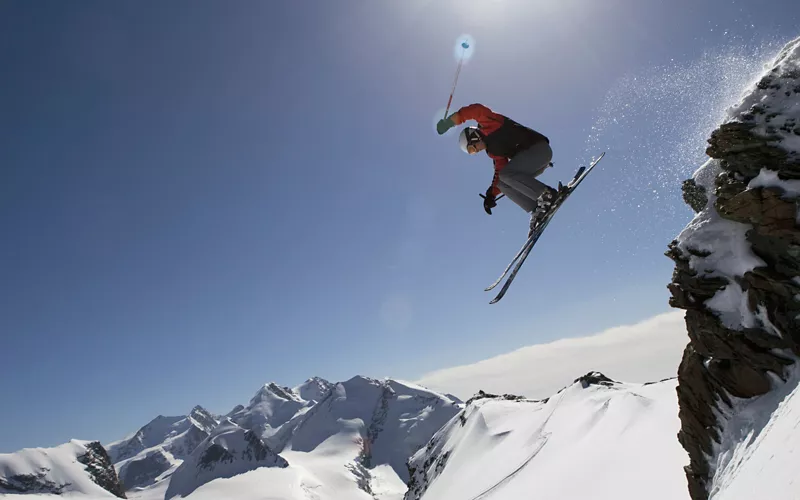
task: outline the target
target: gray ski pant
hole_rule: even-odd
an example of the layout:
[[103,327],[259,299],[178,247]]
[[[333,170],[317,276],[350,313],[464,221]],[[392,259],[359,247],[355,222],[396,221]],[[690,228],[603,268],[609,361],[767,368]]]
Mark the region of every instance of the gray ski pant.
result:
[[529,214],[537,208],[537,199],[545,191],[547,186],[535,178],[544,172],[552,158],[552,150],[548,142],[541,142],[518,154],[500,171],[498,178],[498,189],[511,200]]

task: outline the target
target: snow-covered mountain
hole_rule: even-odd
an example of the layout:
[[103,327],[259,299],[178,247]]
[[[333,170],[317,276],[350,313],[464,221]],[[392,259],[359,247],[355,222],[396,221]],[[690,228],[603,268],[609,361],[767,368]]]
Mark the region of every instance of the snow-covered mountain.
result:
[[227,415],[229,419],[241,427],[252,431],[262,438],[269,438],[277,433],[282,426],[306,410],[313,405],[313,401],[305,400],[291,389],[281,387],[274,383],[268,383],[257,391],[246,407],[238,406]]
[[126,489],[146,486],[162,480],[170,475],[210,434],[219,422],[212,414],[200,406],[196,406],[187,416],[166,417],[160,415],[141,428],[130,438],[107,445],[108,452]]
[[[710,136],[707,154],[712,158],[684,183],[684,199],[698,214],[670,246],[668,254],[676,263],[671,289],[671,306],[686,309],[686,323],[690,341],[679,368],[680,441],[691,458],[685,473],[693,500],[706,500],[709,496],[736,497],[726,485],[738,484],[731,476],[733,468],[747,470],[748,455],[757,452],[755,437],[762,431],[761,423],[782,404],[775,394],[791,394],[799,380],[790,374],[800,354],[800,229],[798,214],[800,199],[800,38],[786,45],[762,76],[730,112],[726,121]],[[783,485],[770,485],[777,491],[798,491],[787,476]]]
[[689,499],[681,468],[689,462],[675,437],[680,425],[675,395],[676,379],[649,384],[628,384],[613,381],[596,372],[586,375],[548,399],[536,401],[508,395],[500,396],[481,394],[470,400],[462,412],[436,433],[429,443],[411,458],[409,466],[413,472],[405,500],[514,500],[522,498],[558,499],[565,498],[631,500],[641,498],[671,500]]
[[407,382],[391,380],[382,381],[358,376],[347,381],[336,384],[325,399],[311,409],[295,430],[287,447],[295,451],[309,452],[346,438],[358,445],[361,463],[367,467],[388,464],[404,482],[408,477],[406,462],[408,457],[427,442],[430,437],[459,411],[458,404],[445,396]]
[[[247,405],[238,405],[224,417],[217,418],[201,407],[195,407],[188,416],[168,417],[160,416],[141,428],[130,438],[109,444],[109,451],[130,498],[156,499],[176,497],[208,498],[235,497],[243,491],[260,491],[288,499],[306,499],[308,491],[320,499],[385,498],[399,500],[406,491],[407,459],[428,441],[433,434],[460,411],[463,403],[411,383],[390,379],[378,380],[358,376],[337,384],[315,377],[292,389],[270,382],[258,389]],[[232,490],[220,494],[220,481]]]
[[286,460],[279,456],[263,442],[256,431],[244,429],[227,419],[214,429],[212,433],[177,469],[171,477],[165,496],[166,500],[178,495],[185,497],[199,487],[215,479],[232,477],[262,467],[275,467],[284,468],[288,466]]
[[325,398],[332,388],[333,384],[326,380],[319,377],[313,377],[296,387],[292,391],[305,401],[318,402]]
[[[175,462],[160,480],[126,491],[128,498],[143,500],[187,498],[197,500],[276,498],[287,500],[443,500],[456,499],[509,500],[521,498],[559,499],[564,498],[681,500],[690,498],[683,470],[690,460],[675,436],[680,428],[675,378],[647,384],[621,383],[592,371],[549,398],[535,401],[520,396],[479,393],[464,404],[411,383],[357,377],[335,384],[323,400],[302,412],[282,450],[273,449],[255,432],[224,418],[188,456]],[[721,442],[732,443],[730,455],[715,480],[714,500],[754,498],[790,499],[795,472],[793,452],[800,447],[796,427],[800,421],[799,371],[792,371],[790,382],[760,399],[757,406],[745,400],[746,410],[725,415],[738,425],[727,426]],[[122,491],[109,460],[99,443],[75,442],[57,448],[0,455],[0,497],[25,489],[30,500],[43,500],[64,492],[85,500],[114,497],[97,483]],[[143,451],[148,453],[167,452],[157,444]],[[743,440],[740,431],[751,432]]]
[[53,448],[38,448],[24,449],[12,454],[0,454],[0,496],[7,494],[25,494],[27,498],[35,494],[47,495],[76,494],[88,495],[94,498],[126,498],[123,489],[118,480],[116,472],[105,449],[97,442],[73,440],[69,443]]
[[131,438],[106,445],[107,451],[115,464],[131,458],[145,450],[160,446],[174,455],[182,457],[190,454],[199,442],[206,438],[208,434],[218,423],[212,414],[200,406],[195,406],[188,416],[181,416],[169,417],[160,415],[138,430]]

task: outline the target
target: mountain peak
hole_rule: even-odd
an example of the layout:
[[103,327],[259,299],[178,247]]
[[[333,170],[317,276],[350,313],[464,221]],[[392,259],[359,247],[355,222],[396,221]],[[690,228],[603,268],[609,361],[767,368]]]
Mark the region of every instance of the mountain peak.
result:
[[617,382],[604,375],[604,374],[598,371],[592,371],[574,380],[574,383],[580,383],[584,389],[592,385],[612,386],[617,383]]
[[271,382],[262,386],[251,399],[248,407],[251,409],[263,403],[278,400],[301,402],[299,397],[289,388],[279,386],[273,382]]
[[210,432],[218,423],[218,421],[209,411],[198,405],[193,408],[189,415],[191,422],[205,432]]
[[315,376],[308,379],[302,384],[294,388],[293,392],[299,396],[302,400],[309,401],[318,402],[325,398],[330,392],[334,384],[320,377]]

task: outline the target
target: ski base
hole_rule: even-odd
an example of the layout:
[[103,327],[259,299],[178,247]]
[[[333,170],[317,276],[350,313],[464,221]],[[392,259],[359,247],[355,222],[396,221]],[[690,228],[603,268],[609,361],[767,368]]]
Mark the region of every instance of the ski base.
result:
[[566,192],[560,195],[557,199],[552,208],[542,221],[536,227],[533,234],[529,238],[500,276],[495,282],[484,290],[489,291],[493,289],[508,275],[507,279],[496,296],[489,303],[494,304],[501,300],[505,295],[519,270],[527,258],[537,241],[548,225],[554,215],[564,202],[572,193],[582,181],[604,156],[606,152],[602,152],[588,167],[580,167],[573,178],[566,187]]

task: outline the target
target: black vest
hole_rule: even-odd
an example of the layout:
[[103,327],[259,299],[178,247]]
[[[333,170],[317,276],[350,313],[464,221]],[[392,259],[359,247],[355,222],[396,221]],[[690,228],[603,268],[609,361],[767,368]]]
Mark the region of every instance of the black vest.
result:
[[487,135],[483,134],[483,141],[486,146],[486,151],[491,155],[503,157],[511,159],[519,153],[538,143],[545,142],[549,143],[549,138],[506,117],[501,127],[492,133]]

